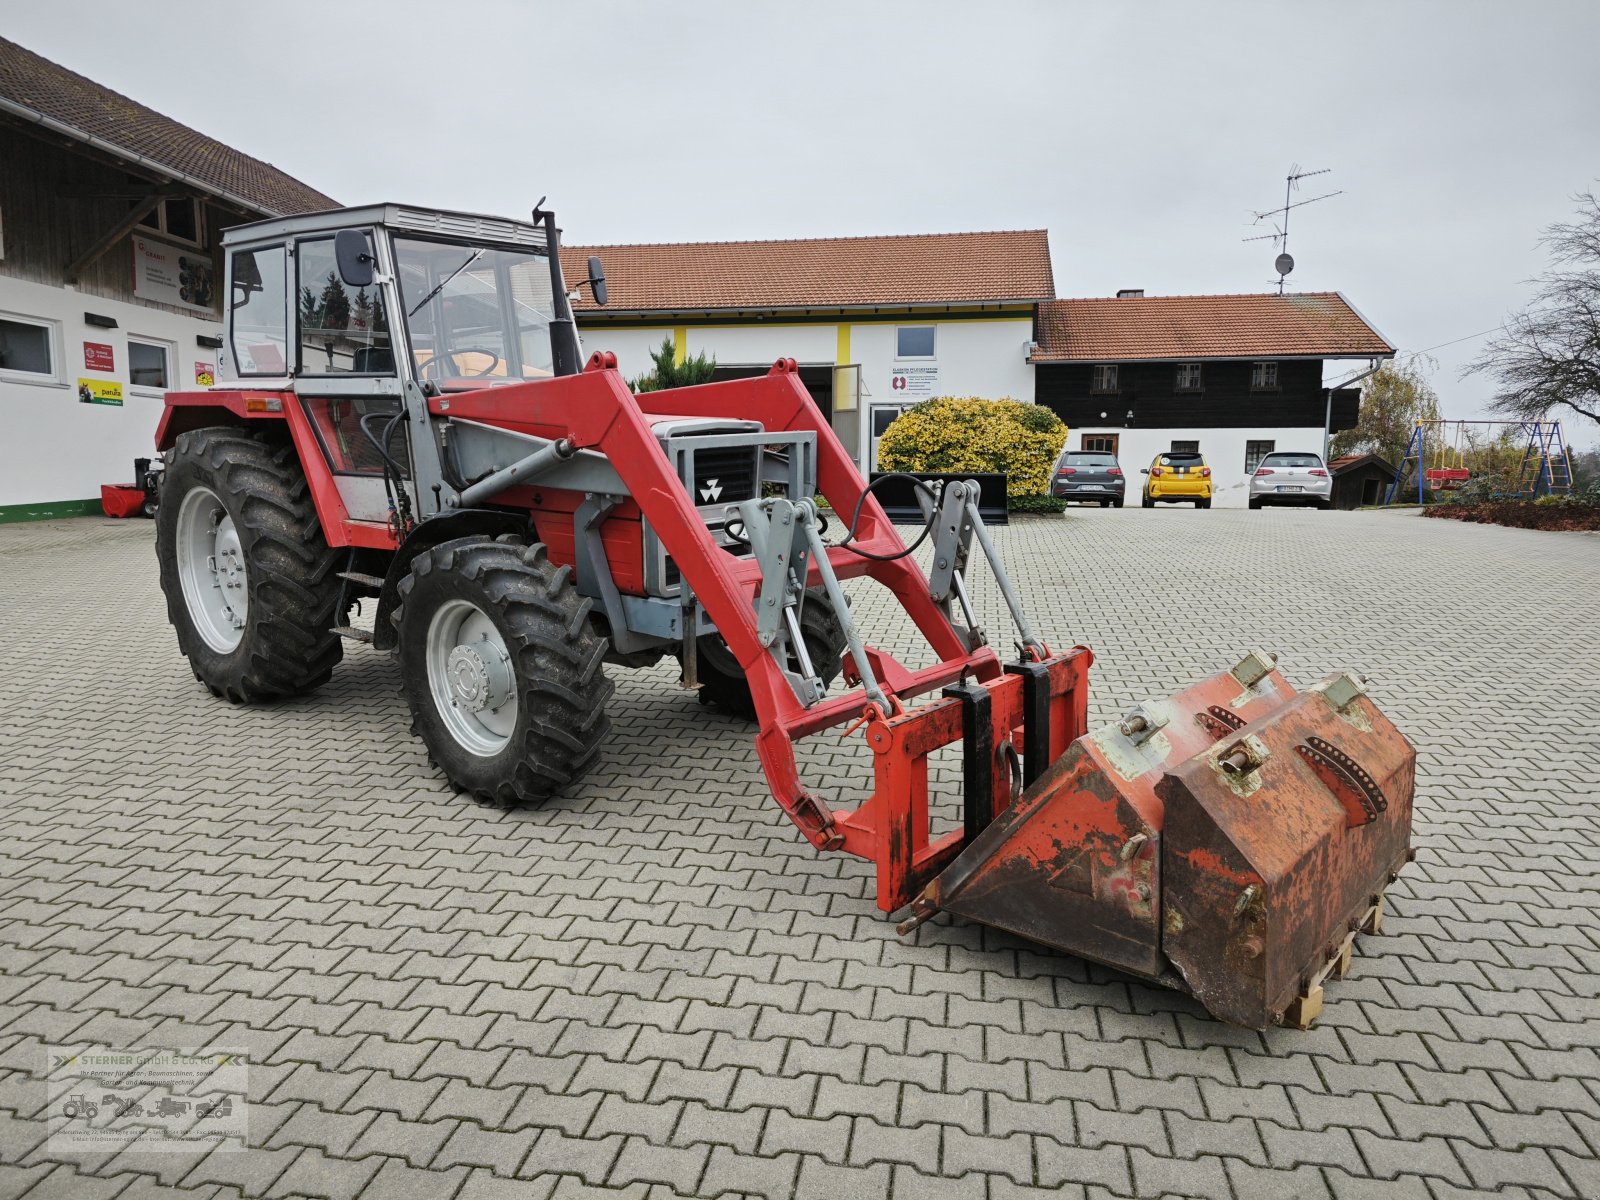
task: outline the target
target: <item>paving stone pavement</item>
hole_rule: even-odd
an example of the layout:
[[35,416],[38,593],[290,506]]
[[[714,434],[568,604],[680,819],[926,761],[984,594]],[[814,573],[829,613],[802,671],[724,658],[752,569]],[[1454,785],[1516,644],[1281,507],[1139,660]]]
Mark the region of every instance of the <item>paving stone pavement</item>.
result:
[[[873,907],[867,864],[809,850],[766,796],[746,725],[700,708],[665,669],[616,673],[615,738],[582,792],[529,812],[495,814],[450,794],[408,733],[391,660],[357,646],[319,694],[267,707],[229,707],[195,684],[165,623],[147,522],[74,521],[0,528],[0,749],[0,1196],[77,1197],[719,1197],[1021,1200],[1029,1195],[1259,1197],[1600,1196],[1600,884],[1600,735],[1600,538],[1428,522],[1405,514],[1158,510],[1081,511],[1002,529],[997,538],[1048,640],[1093,644],[1095,720],[1226,666],[1252,645],[1279,651],[1293,683],[1352,666],[1420,749],[1416,861],[1395,888],[1386,937],[1364,940],[1314,1032],[1243,1032],[1209,1020],[1192,1001],[984,929],[937,919],[903,942]],[[53,1155],[44,1143],[43,1045],[244,1046],[250,1055],[249,1150],[193,1155]],[[859,790],[864,762],[852,745],[829,738],[807,746],[805,768],[837,797]],[[858,586],[857,609],[872,629],[896,614]],[[1004,628],[993,586],[978,587],[992,629]],[[908,650],[903,620],[879,640]]]

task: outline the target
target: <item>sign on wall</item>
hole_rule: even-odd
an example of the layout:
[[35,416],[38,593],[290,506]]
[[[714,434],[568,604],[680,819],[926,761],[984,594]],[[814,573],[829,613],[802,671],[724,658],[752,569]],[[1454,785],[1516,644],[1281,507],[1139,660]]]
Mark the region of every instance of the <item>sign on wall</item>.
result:
[[97,372],[115,372],[114,349],[111,344],[87,342],[83,343],[84,355],[84,366],[86,370]]
[[121,382],[106,380],[99,380],[80,377],[78,381],[78,398],[81,403],[123,406],[123,391]]
[[933,398],[939,394],[939,366],[934,364],[926,365],[896,367],[893,371],[890,384],[890,398],[894,400],[906,400],[919,401]]
[[182,250],[173,246],[136,235],[132,240],[134,260],[134,293],[141,298],[209,313],[213,311],[215,284],[214,266],[210,255],[199,251]]
[[214,385],[215,379],[214,369],[212,364],[204,362],[194,362],[194,368],[195,382],[198,387],[204,387],[208,388]]

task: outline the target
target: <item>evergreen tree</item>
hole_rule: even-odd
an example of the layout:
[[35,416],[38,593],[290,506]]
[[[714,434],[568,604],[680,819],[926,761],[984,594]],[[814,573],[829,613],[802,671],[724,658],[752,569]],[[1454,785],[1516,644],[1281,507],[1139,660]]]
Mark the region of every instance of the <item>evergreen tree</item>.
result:
[[636,394],[688,386],[711,381],[716,368],[715,359],[707,357],[703,351],[693,358],[687,358],[681,363],[677,362],[674,340],[668,335],[657,350],[650,352],[654,366],[651,372],[629,382]]

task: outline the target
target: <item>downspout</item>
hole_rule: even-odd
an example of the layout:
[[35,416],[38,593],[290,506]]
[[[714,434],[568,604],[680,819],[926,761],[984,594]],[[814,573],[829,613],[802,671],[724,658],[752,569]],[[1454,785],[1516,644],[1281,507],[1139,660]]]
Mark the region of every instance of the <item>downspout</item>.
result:
[[1361,381],[1376,373],[1382,366],[1384,360],[1372,359],[1368,369],[1356,375],[1325,388],[1325,417],[1323,459],[1325,465],[1328,461],[1331,450],[1331,398],[1333,390],[1340,389]]

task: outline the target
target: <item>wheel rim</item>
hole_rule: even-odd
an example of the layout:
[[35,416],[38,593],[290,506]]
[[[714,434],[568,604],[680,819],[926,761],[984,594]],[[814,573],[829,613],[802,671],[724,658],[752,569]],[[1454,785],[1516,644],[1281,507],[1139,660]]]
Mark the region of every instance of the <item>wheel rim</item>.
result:
[[176,546],[179,577],[192,624],[210,648],[224,655],[233,651],[242,640],[248,616],[249,592],[245,556],[235,523],[214,491],[198,485],[185,495],[176,524]]
[[505,642],[488,615],[469,601],[451,600],[442,605],[433,616],[428,629],[426,655],[427,679],[435,708],[450,735],[467,751],[487,758],[501,752],[509,742],[517,722],[518,704],[511,660]]

